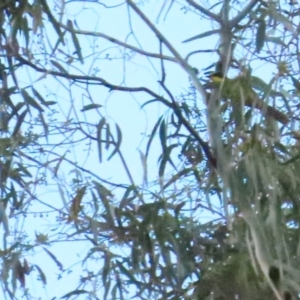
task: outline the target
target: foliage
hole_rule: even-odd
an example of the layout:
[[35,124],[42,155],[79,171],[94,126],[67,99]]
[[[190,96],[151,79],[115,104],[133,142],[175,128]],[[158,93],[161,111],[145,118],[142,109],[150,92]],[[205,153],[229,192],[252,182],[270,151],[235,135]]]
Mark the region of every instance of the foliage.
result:
[[[66,299],[224,299],[267,299],[288,300],[300,294],[300,275],[298,270],[300,245],[299,111],[299,8],[297,2],[248,0],[244,1],[203,2],[191,0],[140,1],[93,1],[7,0],[0,3],[1,78],[0,111],[0,175],[1,189],[0,218],[3,236],[0,252],[2,288],[3,294],[11,299],[39,299],[30,284],[37,275],[40,287],[50,285],[51,297]],[[60,282],[49,279],[54,272],[63,282],[72,270],[79,278],[65,289],[51,289]],[[149,118],[151,128],[142,129],[138,123],[139,115],[133,111],[136,104]],[[203,75],[215,71],[221,74],[219,82],[212,82]],[[109,111],[112,99],[118,102],[115,118]],[[121,16],[115,24],[117,31],[104,23]],[[75,262],[77,251],[83,244],[85,250]],[[133,135],[136,129],[143,135],[142,142]],[[45,260],[52,261],[56,269],[52,272]],[[124,119],[132,125],[129,131],[124,127]],[[139,153],[131,154],[132,142]],[[133,175],[136,166],[142,176]],[[42,252],[44,258],[41,262],[37,255]],[[209,46],[214,39],[219,46]],[[155,109],[161,113],[152,117]]]

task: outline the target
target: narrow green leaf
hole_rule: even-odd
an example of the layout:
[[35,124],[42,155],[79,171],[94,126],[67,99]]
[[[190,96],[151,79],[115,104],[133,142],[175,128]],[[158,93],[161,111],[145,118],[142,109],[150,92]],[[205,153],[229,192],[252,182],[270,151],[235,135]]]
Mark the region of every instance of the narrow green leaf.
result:
[[133,201],[136,197],[135,193],[134,194],[134,196],[129,197],[130,193],[133,192],[136,192],[136,188],[132,185],[129,185],[126,190],[120,202],[119,208],[121,209],[126,206]]
[[91,190],[91,191],[93,202],[94,207],[93,207],[95,215],[99,210],[99,207],[98,200],[94,192]]
[[75,290],[73,291],[68,293],[61,297],[60,299],[65,299],[63,298],[67,299],[71,297],[72,296],[76,296],[84,294],[88,294],[89,292],[85,290]]
[[39,117],[44,129],[45,137],[48,143],[48,133],[49,135],[48,125],[45,121],[44,117],[42,113],[39,113]]
[[42,103],[40,104],[42,104],[46,106],[50,105],[48,104],[47,103],[37,90],[36,91],[32,85],[31,87],[33,95]]
[[36,109],[40,112],[43,112],[44,110],[34,99],[34,98],[29,95],[25,89],[21,89],[21,93],[23,97],[25,102],[30,106]]
[[47,106],[54,105],[58,102],[54,101],[45,101],[45,105]]
[[109,123],[106,123],[105,136],[105,149],[108,150],[110,145],[110,138],[111,136],[110,127]]
[[161,125],[160,123],[159,136],[160,140],[163,151],[167,148],[167,127],[165,123],[165,120],[162,120]]
[[114,300],[119,299],[117,296],[117,290],[118,286],[116,283],[111,290],[111,299]]
[[284,47],[286,47],[286,45],[283,40],[279,37],[266,36],[265,39],[265,41],[270,42],[275,44],[280,45]]
[[117,260],[116,263],[118,266],[122,274],[128,277],[132,283],[140,284],[141,283],[137,280],[136,279],[132,273],[133,272],[131,272],[125,268],[121,262]]
[[[124,290],[122,283],[122,282],[119,276],[116,278],[117,284],[116,283],[117,287],[118,291],[119,289],[119,293],[120,297],[117,299],[124,300],[123,294]],[[113,299],[116,300],[116,298]]]
[[40,278],[44,285],[48,284],[47,283],[47,280],[45,275],[41,268],[37,265],[34,265],[34,267],[38,270]]
[[171,178],[164,186],[165,189],[171,185],[172,184],[183,178],[183,177],[188,175],[189,174],[194,171],[194,168],[192,167],[188,168],[186,168],[180,171],[171,177]]
[[109,290],[110,292],[111,281],[109,276],[110,266],[110,259],[109,255],[105,255],[104,262],[105,260],[104,266],[102,270],[102,279],[105,291],[104,294],[104,300],[106,300],[108,298]]
[[203,33],[197,35],[193,37],[187,39],[182,42],[182,43],[186,43],[194,40],[203,38],[209,36],[216,34],[219,34],[220,32],[219,28],[218,30],[213,30],[207,31]]
[[99,123],[97,127],[97,137],[96,135],[98,146],[98,154],[100,163],[102,163],[102,130],[105,124],[106,124],[106,120],[107,119],[103,118],[99,121]]
[[272,9],[271,12],[273,18],[282,24],[285,28],[286,29],[292,33],[296,32],[295,31],[295,29],[293,23],[285,16],[280,13],[279,10]]
[[62,162],[64,161],[65,157],[68,152],[67,150],[63,155],[58,158],[58,162],[55,166],[53,170],[55,175],[56,177],[57,175],[57,174]]
[[251,84],[253,88],[265,93],[265,92],[269,90],[269,84],[268,84],[259,77],[255,76],[251,76]]
[[299,93],[300,91],[300,84],[299,80],[298,80],[292,76],[291,77],[292,81],[295,88],[296,88]]
[[6,208],[5,204],[2,202],[4,201],[0,201],[0,224],[2,223],[5,235],[8,235],[9,233],[9,227],[8,220],[5,208]]
[[265,41],[266,31],[266,24],[264,19],[261,19],[259,22],[258,29],[257,27],[256,42],[256,52],[259,53],[262,49],[264,45]]
[[17,122],[13,131],[12,136],[14,137],[18,134],[20,129],[22,125],[26,115],[28,111],[27,108],[18,118]]
[[74,32],[73,22],[70,20],[68,20],[67,23],[67,27],[69,28],[71,35],[74,46],[79,59],[82,64],[84,63],[82,54],[80,45],[77,36]]
[[141,260],[140,257],[141,250],[139,248],[139,243],[135,242],[133,242],[133,244],[131,248],[131,256],[132,266],[135,271],[135,269],[137,270],[139,269],[139,265]]
[[173,149],[177,147],[179,145],[175,144],[172,144],[164,149],[161,158],[161,163],[159,167],[159,177],[163,177],[165,169],[167,162],[169,162],[174,168],[176,171],[176,167],[172,160],[170,156]]
[[106,253],[104,255],[104,265],[102,271],[102,281],[104,286],[106,286],[108,282],[107,281],[109,274],[109,273],[111,269],[111,256]]
[[120,127],[116,124],[117,139],[114,151],[111,154],[108,158],[109,161],[117,152],[119,152],[122,141],[122,133]]
[[49,19],[49,20],[57,33],[59,37],[59,41],[64,45],[65,45],[63,38],[63,33],[61,31],[60,27],[58,23],[52,14],[50,9],[47,3],[47,0],[39,0],[43,7],[43,11],[45,12]]
[[18,201],[16,189],[15,189],[13,184],[11,181],[11,186],[10,191],[11,191],[10,193],[13,200],[13,208],[19,209],[20,208],[21,208],[23,202],[21,197],[21,199],[22,200]]
[[102,107],[102,105],[98,104],[90,104],[83,106],[83,108],[81,110],[81,112],[88,111],[88,110],[97,109]]
[[143,170],[143,181],[146,185],[148,181],[147,179],[148,177],[147,173],[148,174],[147,162],[147,158],[140,149],[139,151],[141,163]]
[[[31,13],[33,21],[32,22],[32,30],[34,34],[36,34],[38,29],[38,28],[42,28],[43,24],[42,16],[43,12],[42,11],[42,6],[40,2],[39,4],[37,0],[36,2],[32,4],[31,9]],[[54,51],[53,52],[54,54]]]
[[163,158],[161,161],[160,165],[159,166],[159,173],[158,173],[160,178],[162,178],[164,174],[165,168],[167,163],[167,159]]
[[26,46],[26,50],[28,48],[29,42],[29,34],[30,28],[29,30],[28,22],[26,17],[23,17],[22,19],[22,23],[21,27],[24,34]]
[[154,98],[156,99],[152,99],[144,103],[141,107],[141,109],[145,107],[146,105],[156,102],[160,102],[167,106],[168,107],[172,109],[173,109],[173,107],[172,103],[168,102],[166,99],[162,98]]
[[33,178],[32,177],[32,176],[30,172],[28,170],[24,165],[25,164],[17,163],[18,167],[17,170],[20,172],[22,172],[24,177],[26,176],[29,177]]
[[51,60],[50,61],[54,67],[55,67],[62,73],[68,74],[66,73],[68,73],[66,69],[61,66],[57,61]]
[[147,159],[148,156],[150,147],[157,130],[160,124],[162,119],[163,119],[163,116],[161,116],[156,123],[153,128],[148,141],[146,148],[146,152],[145,155]]
[[44,251],[49,255],[56,264],[58,267],[61,272],[63,269],[63,265],[58,260],[54,254],[44,247],[43,246]]
[[108,224],[113,224],[114,216],[114,209],[111,205],[109,199],[109,198],[113,196],[111,192],[105,187],[101,184],[95,181],[93,181],[93,183],[100,199],[101,200],[106,212],[105,217],[106,215]]

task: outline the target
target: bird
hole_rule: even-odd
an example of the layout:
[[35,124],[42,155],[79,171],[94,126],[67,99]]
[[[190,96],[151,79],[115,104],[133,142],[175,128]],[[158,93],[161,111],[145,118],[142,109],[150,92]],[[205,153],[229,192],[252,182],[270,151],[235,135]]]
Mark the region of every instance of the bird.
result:
[[272,106],[265,103],[258,95],[253,88],[251,84],[251,76],[243,74],[241,74],[234,78],[229,78],[225,76],[219,71],[211,73],[207,77],[211,80],[203,86],[210,89],[219,88],[221,97],[225,99],[230,99],[232,103],[241,104],[242,102],[245,106],[258,109],[267,117],[271,117],[282,124],[286,126],[289,120],[287,115]]

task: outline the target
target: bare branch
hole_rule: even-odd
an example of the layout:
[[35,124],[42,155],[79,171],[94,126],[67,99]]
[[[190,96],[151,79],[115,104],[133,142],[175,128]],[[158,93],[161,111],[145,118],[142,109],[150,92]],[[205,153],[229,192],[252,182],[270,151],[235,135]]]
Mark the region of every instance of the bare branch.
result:
[[145,92],[156,98],[161,98],[161,96],[160,96],[149,89],[145,87],[124,87],[119,85],[115,85],[107,81],[100,77],[92,76],[86,76],[64,73],[62,73],[55,71],[48,70],[40,67],[31,62],[26,60],[20,56],[17,56],[16,59],[20,61],[22,63],[29,66],[35,70],[41,73],[45,74],[49,74],[55,76],[81,82],[89,82],[89,84],[97,84],[102,85],[110,89],[111,90],[115,90],[129,92]]
[[[169,61],[176,62],[176,59],[172,57],[166,55],[162,55],[154,53],[149,52],[136,47],[123,42],[110,36],[103,34],[104,33],[95,32],[80,30],[74,30],[76,29],[72,30],[73,33],[88,36],[100,37],[120,46],[131,50],[145,56],[159,59],[163,59]],[[66,30],[70,32],[71,32],[70,28],[65,25],[61,23],[59,25]]]
[[215,53],[218,51],[216,50],[212,50],[208,49],[210,50],[196,50],[189,53],[185,58],[186,61],[188,61],[191,56],[199,53]]

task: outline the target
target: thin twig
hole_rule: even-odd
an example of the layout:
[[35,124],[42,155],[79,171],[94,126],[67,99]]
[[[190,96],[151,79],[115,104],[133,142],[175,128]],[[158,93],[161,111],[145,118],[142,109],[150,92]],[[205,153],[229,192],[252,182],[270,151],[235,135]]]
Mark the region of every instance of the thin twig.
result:
[[163,59],[168,61],[177,62],[175,58],[166,55],[162,56],[159,54],[146,51],[136,47],[124,42],[120,41],[119,40],[105,34],[98,32],[94,32],[81,30],[77,30],[73,29],[71,32],[70,28],[65,25],[61,23],[59,25],[66,30],[73,33],[81,35],[99,37],[107,40],[113,43],[123,47],[131,50],[145,56],[159,59]]

